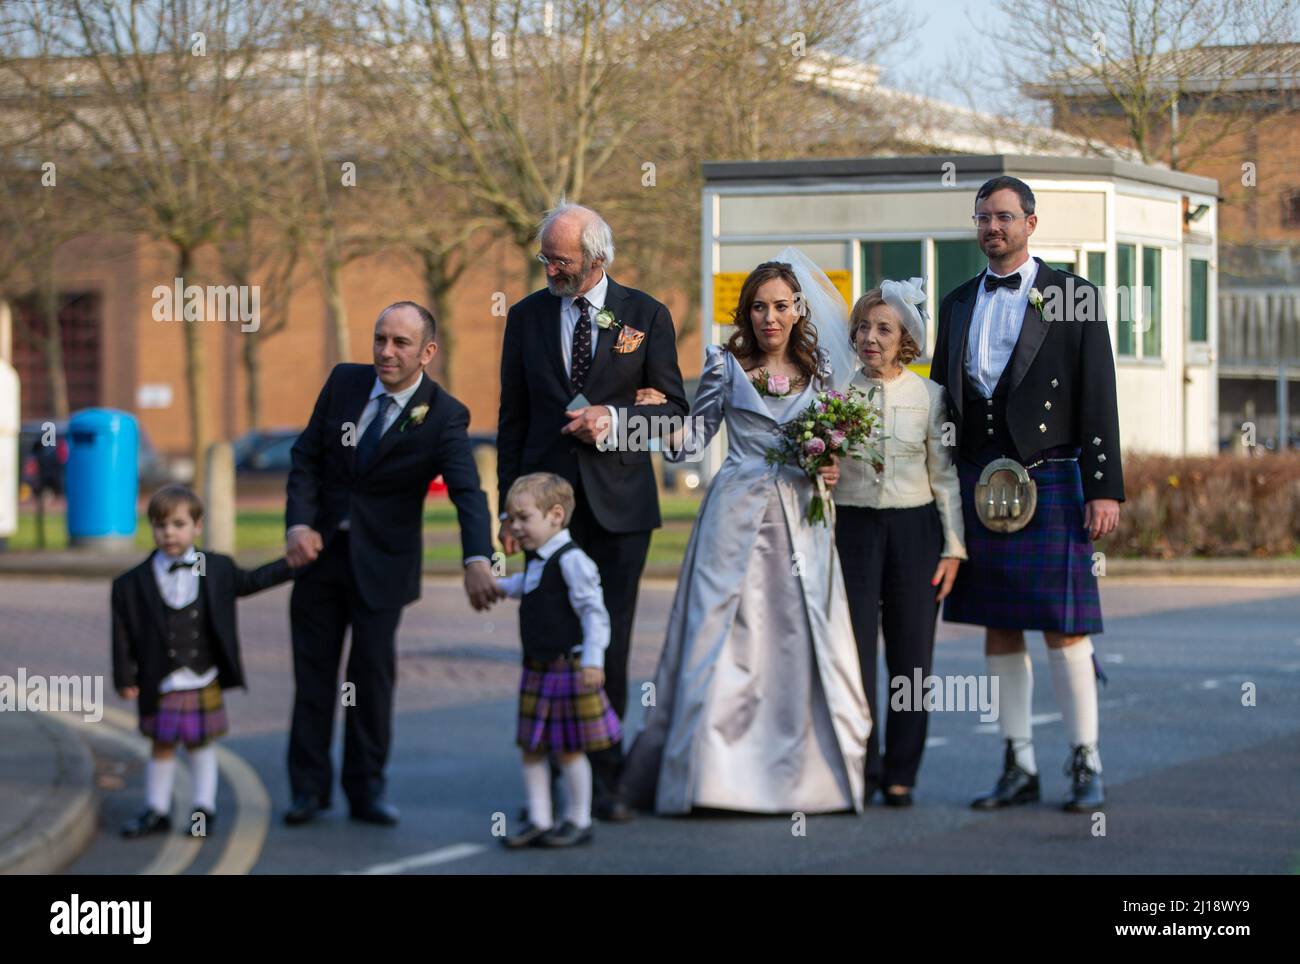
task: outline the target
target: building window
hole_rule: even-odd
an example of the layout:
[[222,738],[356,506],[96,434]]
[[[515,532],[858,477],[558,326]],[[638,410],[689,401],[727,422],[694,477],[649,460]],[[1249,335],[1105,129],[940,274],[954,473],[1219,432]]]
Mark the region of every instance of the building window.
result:
[[886,241],[882,242],[865,242],[861,243],[862,255],[862,279],[864,291],[875,288],[884,280],[907,280],[913,277],[922,277],[923,241]]
[[1145,327],[1142,344],[1142,357],[1147,358],[1159,358],[1161,354],[1162,287],[1161,248],[1142,247],[1142,283],[1144,292],[1150,292],[1149,304],[1145,296],[1141,302],[1142,317]]
[[1136,312],[1134,293],[1137,289],[1136,262],[1136,246],[1127,244],[1117,244],[1117,337],[1116,354],[1122,356],[1135,356],[1136,352],[1134,341],[1134,323]]
[[1284,227],[1300,227],[1300,189],[1294,189],[1283,192],[1283,204],[1282,223]]
[[1105,252],[1086,252],[1086,259],[1085,278],[1099,287],[1105,284],[1106,258]]
[[1193,342],[1208,342],[1208,265],[1208,261],[1201,259],[1189,259],[1190,288],[1189,295],[1189,340]]
[[975,241],[965,240],[935,241],[935,270],[934,291],[940,301],[956,287],[976,276],[987,266],[988,260]]

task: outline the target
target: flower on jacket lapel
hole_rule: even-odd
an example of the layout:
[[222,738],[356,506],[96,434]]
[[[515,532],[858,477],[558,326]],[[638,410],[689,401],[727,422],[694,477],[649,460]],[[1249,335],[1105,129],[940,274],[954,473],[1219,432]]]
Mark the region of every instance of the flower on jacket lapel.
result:
[[595,322],[598,328],[605,330],[617,330],[623,327],[623,323],[616,318],[614,314],[609,308],[606,307],[599,310],[595,317]]
[[1041,313],[1043,308],[1044,299],[1038,288],[1034,287],[1029,290],[1029,301],[1032,306]]
[[399,428],[399,432],[404,432],[408,426],[418,426],[422,424],[429,410],[429,404],[423,404],[413,407],[408,416]]

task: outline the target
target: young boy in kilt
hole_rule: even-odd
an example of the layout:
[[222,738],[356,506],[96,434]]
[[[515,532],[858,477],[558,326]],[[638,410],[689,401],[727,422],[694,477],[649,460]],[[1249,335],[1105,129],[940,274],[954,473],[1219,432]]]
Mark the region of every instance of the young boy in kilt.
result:
[[[522,599],[519,612],[523,659],[516,741],[521,749],[529,818],[518,831],[501,839],[506,848],[573,846],[591,841],[592,769],[586,754],[616,745],[622,738],[620,722],[604,690],[604,655],[610,639],[610,621],[596,564],[572,540],[566,527],[576,506],[573,488],[565,479],[550,473],[534,473],[518,477],[507,493],[508,530],[526,552],[526,571],[496,580],[507,596]],[[557,755],[565,790],[566,808],[563,821],[555,827],[548,754]]]
[[152,752],[145,769],[147,808],[122,828],[123,836],[134,838],[169,829],[177,743],[186,745],[192,767],[194,796],[189,832],[205,836],[215,820],[218,765],[214,740],[228,732],[222,689],[245,686],[236,621],[236,599],[290,580],[293,572],[283,558],[251,571],[240,569],[229,556],[195,550],[193,543],[202,530],[203,502],[184,485],[167,485],[155,492],[147,507],[156,549],[144,562],[115,579],[112,585],[112,658],[115,689],[123,699],[138,700],[139,730],[152,740]]

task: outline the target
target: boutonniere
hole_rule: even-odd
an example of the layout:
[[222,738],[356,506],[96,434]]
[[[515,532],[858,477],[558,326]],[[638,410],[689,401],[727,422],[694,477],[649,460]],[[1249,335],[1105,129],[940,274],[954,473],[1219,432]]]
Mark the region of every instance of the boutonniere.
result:
[[422,424],[428,412],[429,408],[428,404],[423,404],[413,408],[408,415],[399,428],[399,432],[404,432],[408,426],[418,426]]
[[752,376],[751,381],[760,394],[776,397],[783,397],[789,394],[791,386],[789,377],[770,373],[763,367],[756,375]]
[[1030,289],[1029,297],[1030,304],[1041,313],[1044,301],[1042,294],[1036,287]]
[[605,330],[618,330],[623,327],[623,323],[618,320],[610,309],[606,308],[602,308],[595,316],[595,322],[598,328]]

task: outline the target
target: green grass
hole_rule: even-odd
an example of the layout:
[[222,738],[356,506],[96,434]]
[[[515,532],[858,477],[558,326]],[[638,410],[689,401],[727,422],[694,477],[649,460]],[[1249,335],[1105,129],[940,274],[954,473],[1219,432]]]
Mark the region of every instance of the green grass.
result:
[[[672,496],[661,499],[661,510],[666,526],[653,534],[648,561],[651,565],[679,565],[699,503],[697,498]],[[236,528],[236,545],[240,554],[269,558],[284,545],[284,515],[281,509],[245,509],[237,511]],[[424,513],[425,563],[453,565],[460,562],[461,550],[455,506],[444,500],[428,503]],[[17,533],[9,540],[8,547],[14,551],[37,549],[36,513],[32,505],[20,507]],[[52,550],[66,549],[68,544],[64,510],[47,510],[45,517],[46,548]],[[153,547],[149,522],[145,513],[139,513],[134,544],[144,553]]]

